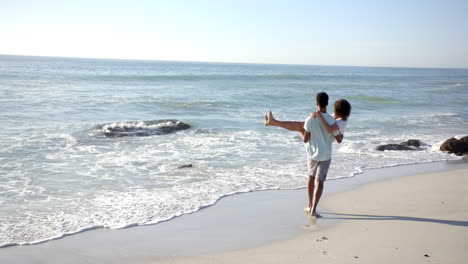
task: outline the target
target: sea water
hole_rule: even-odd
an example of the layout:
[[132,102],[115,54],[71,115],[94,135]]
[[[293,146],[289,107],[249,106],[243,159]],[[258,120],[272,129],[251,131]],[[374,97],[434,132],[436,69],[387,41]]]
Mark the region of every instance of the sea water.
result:
[[[226,195],[269,189],[291,189],[305,187],[307,178],[305,150],[298,133],[263,125],[263,116],[270,108],[277,119],[303,121],[315,108],[315,93],[325,91],[330,95],[330,103],[345,97],[353,106],[343,143],[333,145],[333,159],[328,179],[353,177],[367,169],[456,159],[460,157],[438,151],[441,144],[447,138],[466,135],[468,130],[468,69],[424,69],[213,63],[87,59],[5,56],[0,57],[0,230],[0,246],[36,243],[99,227],[117,228],[158,223],[211,205]],[[409,139],[419,139],[424,145],[413,151],[377,151],[376,147],[381,144],[402,142]],[[333,112],[331,103],[328,112]]]

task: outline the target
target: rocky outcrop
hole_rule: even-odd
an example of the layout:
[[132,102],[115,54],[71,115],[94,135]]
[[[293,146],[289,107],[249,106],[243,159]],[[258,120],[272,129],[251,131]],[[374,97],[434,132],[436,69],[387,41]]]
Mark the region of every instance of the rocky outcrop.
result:
[[379,151],[392,150],[411,150],[411,148],[400,144],[387,144],[383,145],[378,145],[376,149]]
[[420,140],[412,139],[409,140],[404,142],[402,142],[399,144],[390,144],[380,145],[375,148],[379,151],[392,150],[392,151],[399,150],[416,150],[422,146],[423,144]]
[[102,135],[102,134],[106,137],[112,137],[114,138],[119,137],[134,136],[141,137],[157,135],[163,135],[185,130],[190,128],[190,125],[178,120],[154,120],[152,121],[135,121],[119,122],[101,125],[95,127],[92,132],[97,135]]
[[441,145],[440,149],[441,151],[445,151],[449,153],[453,153],[460,156],[463,155],[468,154],[468,136],[467,136],[460,139],[452,138],[448,139]]
[[401,145],[409,147],[413,147],[418,148],[422,146],[423,145],[421,141],[415,139],[411,139],[405,142],[400,143]]

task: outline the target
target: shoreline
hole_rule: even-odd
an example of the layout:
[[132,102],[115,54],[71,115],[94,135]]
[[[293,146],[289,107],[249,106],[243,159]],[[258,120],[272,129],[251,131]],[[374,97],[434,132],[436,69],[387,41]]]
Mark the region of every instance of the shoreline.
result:
[[[28,263],[33,259],[40,263],[63,263],[63,258],[70,259],[67,263],[97,262],[106,262],[121,263],[175,259],[233,251],[245,248],[255,248],[292,239],[308,234],[340,225],[340,219],[329,219],[312,223],[302,212],[306,198],[304,188],[295,190],[278,190],[243,193],[222,198],[214,205],[191,214],[183,215],[155,225],[141,226],[115,230],[107,229],[97,229],[34,245],[5,247],[0,249],[0,261],[7,263]],[[468,164],[465,160],[410,165],[370,170],[350,178],[328,181],[319,209],[323,212],[322,207],[328,209],[326,201],[329,197],[359,188],[363,186],[416,174],[467,169]],[[55,255],[57,259],[51,261],[50,257]]]

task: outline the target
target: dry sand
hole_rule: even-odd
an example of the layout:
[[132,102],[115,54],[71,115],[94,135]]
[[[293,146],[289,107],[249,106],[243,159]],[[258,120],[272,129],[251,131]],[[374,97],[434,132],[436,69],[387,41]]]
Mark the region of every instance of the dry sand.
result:
[[323,213],[324,217],[315,221],[331,221],[331,219],[340,219],[338,223],[327,228],[317,228],[312,218],[309,227],[310,231],[290,240],[278,242],[259,247],[192,257],[184,257],[167,259],[166,263],[322,263],[445,263],[468,263],[468,169],[425,174],[402,177],[364,185],[353,190],[335,194],[324,198],[319,206],[331,213]]

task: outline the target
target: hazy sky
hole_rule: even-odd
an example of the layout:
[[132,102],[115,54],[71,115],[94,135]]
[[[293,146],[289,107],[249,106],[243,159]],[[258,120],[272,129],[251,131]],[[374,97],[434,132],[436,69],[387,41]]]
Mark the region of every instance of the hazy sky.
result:
[[77,0],[73,1],[59,0],[0,0],[0,54],[138,59],[231,62],[275,63],[325,65],[398,66],[409,67],[447,67],[468,68],[468,0],[325,0],[321,1],[307,0],[211,0],[121,1]]

